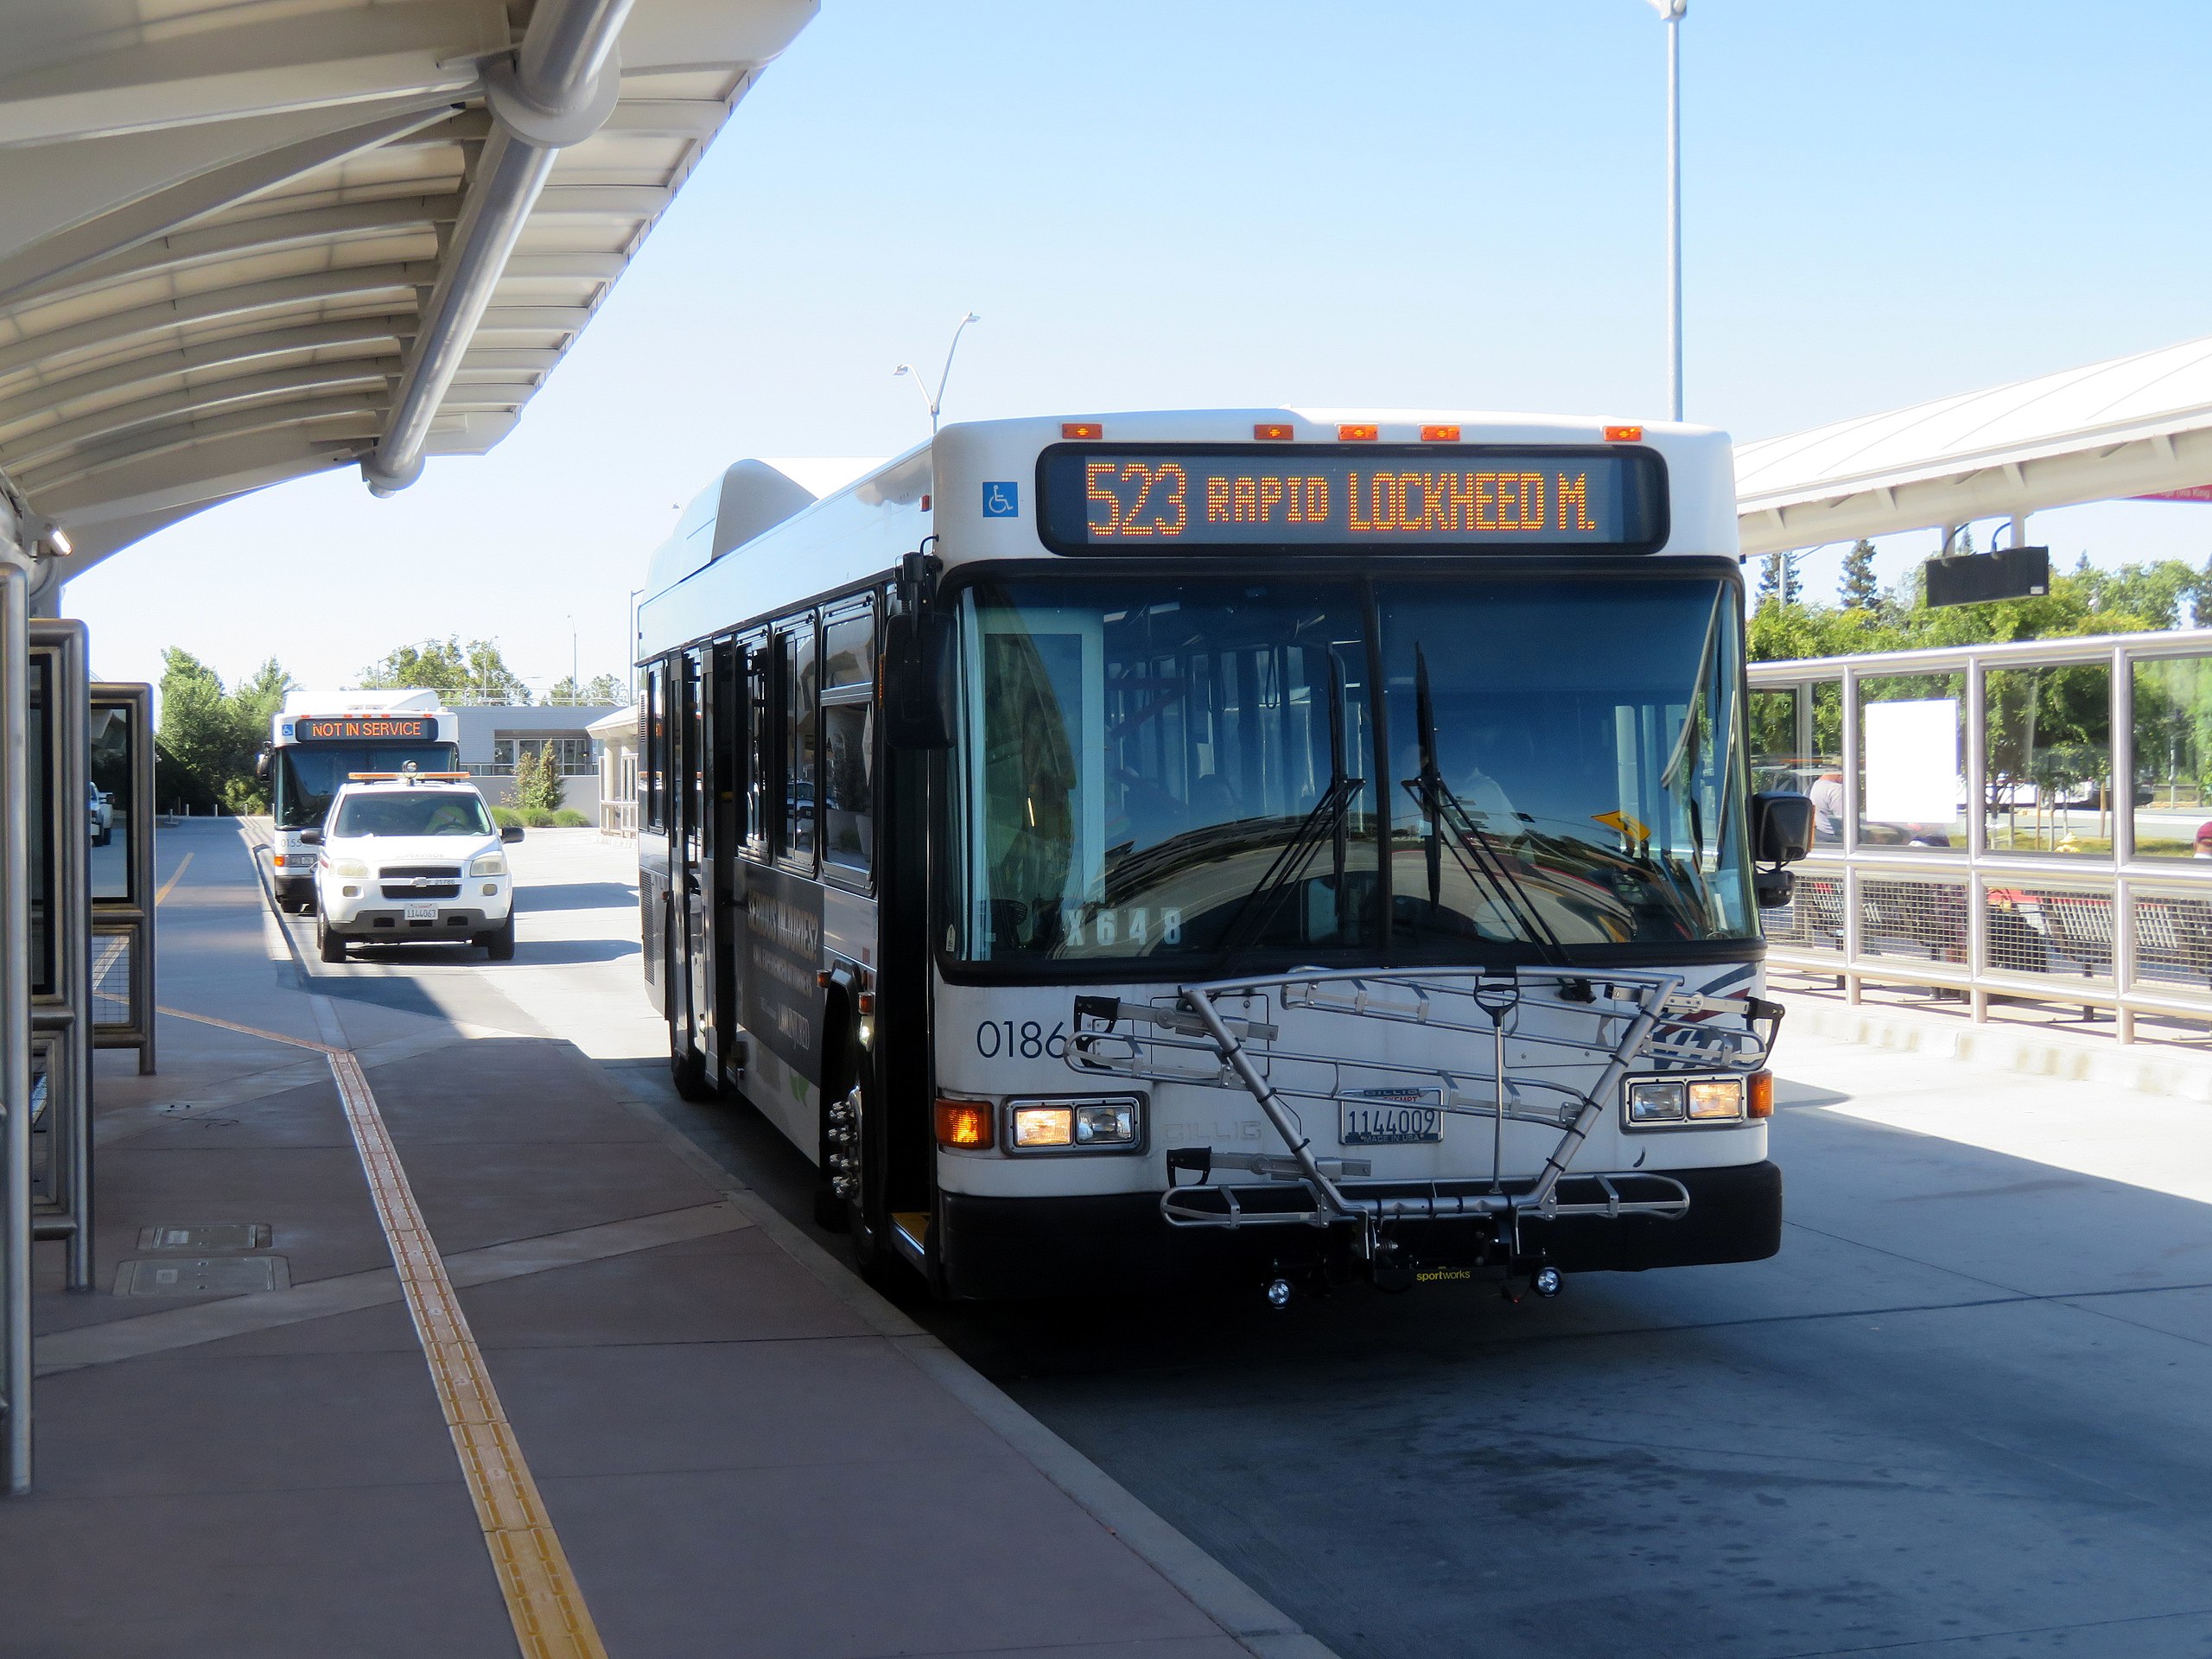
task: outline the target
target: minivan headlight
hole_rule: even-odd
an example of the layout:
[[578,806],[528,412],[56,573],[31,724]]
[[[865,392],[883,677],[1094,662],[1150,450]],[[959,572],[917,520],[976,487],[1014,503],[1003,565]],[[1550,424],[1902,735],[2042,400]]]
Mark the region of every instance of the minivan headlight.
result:
[[476,877],[503,876],[508,874],[508,862],[501,852],[491,852],[480,855],[473,861],[470,867],[470,874]]
[[350,859],[341,859],[331,861],[329,868],[334,875],[341,879],[365,879],[370,874],[368,868],[363,861]]

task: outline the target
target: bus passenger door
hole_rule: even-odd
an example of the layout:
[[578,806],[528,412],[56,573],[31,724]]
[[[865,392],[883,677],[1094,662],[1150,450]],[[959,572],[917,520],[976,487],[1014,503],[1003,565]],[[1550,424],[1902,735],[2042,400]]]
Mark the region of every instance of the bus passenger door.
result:
[[680,988],[691,1038],[703,1057],[709,1079],[719,1073],[719,1030],[715,1018],[713,962],[709,924],[715,886],[712,845],[714,787],[709,753],[710,652],[696,649],[684,653],[682,667],[681,744],[681,834],[671,861],[682,867],[676,874],[684,971]]
[[736,1025],[734,970],[738,937],[734,931],[738,872],[734,856],[741,840],[745,783],[742,651],[726,640],[702,652],[702,753],[704,773],[702,856],[697,876],[702,931],[693,968],[694,1017],[710,1078],[720,1081],[723,1068],[732,1060],[731,1040]]

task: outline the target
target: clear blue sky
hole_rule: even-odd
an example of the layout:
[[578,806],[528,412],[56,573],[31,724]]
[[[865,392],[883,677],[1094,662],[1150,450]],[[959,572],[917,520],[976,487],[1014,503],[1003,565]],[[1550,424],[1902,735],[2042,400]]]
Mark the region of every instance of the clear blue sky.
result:
[[[584,337],[493,456],[435,461],[413,491],[378,503],[350,472],[276,488],[167,531],[73,584],[67,608],[92,624],[95,667],[108,677],[155,677],[162,645],[183,645],[232,677],[272,652],[308,684],[339,684],[391,645],[429,634],[493,637],[541,685],[569,671],[572,613],[583,676],[620,670],[628,593],[681,503],[737,456],[892,454],[925,435],[920,398],[889,370],[906,357],[937,363],[953,321],[975,308],[948,399],[947,418],[1259,402],[1663,414],[1663,29],[1645,0],[1213,0],[1070,6],[1024,0],[824,0],[822,14],[756,86]],[[1688,416],[1751,438],[2212,333],[2203,114],[2212,11],[2205,0],[1693,0],[1684,34]],[[2039,516],[2035,537],[2105,561],[2212,551],[2212,508],[2113,505]],[[1927,550],[1904,538],[1884,552],[1888,577]],[[1834,583],[1833,555],[1808,571],[1816,592]]]

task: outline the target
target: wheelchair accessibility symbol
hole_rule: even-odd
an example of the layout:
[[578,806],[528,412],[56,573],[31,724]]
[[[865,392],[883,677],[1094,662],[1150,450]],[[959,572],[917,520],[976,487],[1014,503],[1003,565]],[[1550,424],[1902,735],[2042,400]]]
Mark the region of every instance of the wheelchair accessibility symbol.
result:
[[986,481],[982,485],[982,516],[987,518],[1019,517],[1018,483],[1009,481],[999,482]]

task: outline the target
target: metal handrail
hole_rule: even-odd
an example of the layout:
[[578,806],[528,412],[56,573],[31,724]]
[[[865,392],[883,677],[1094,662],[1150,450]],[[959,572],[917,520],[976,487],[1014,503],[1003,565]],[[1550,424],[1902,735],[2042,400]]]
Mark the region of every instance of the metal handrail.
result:
[[[1800,869],[1799,884],[1827,875],[1842,887],[1835,949],[1810,949],[1770,938],[1770,960],[1804,972],[1836,975],[1854,1003],[1864,982],[1916,985],[1965,990],[1974,1020],[1986,1021],[1992,996],[2022,997],[2116,1012],[2119,1039],[2132,1042],[2138,1014],[2212,1020],[2212,861],[2145,858],[2135,843],[2134,664],[2212,656],[2212,629],[2198,629],[1943,647],[1752,664],[1747,672],[1751,690],[1795,690],[1800,697],[1795,747],[1809,755],[1810,690],[1824,683],[1838,687],[1841,733],[1842,842],[1820,844]],[[2108,670],[2110,751],[2105,779],[2112,829],[2110,849],[2081,854],[1993,849],[1989,845],[1987,677],[1992,670],[2101,665]],[[1862,842],[1860,681],[1916,674],[1962,675],[1965,847],[1942,850]],[[2085,972],[2036,974],[1999,963],[1990,922],[1992,890],[2024,888],[2086,895],[2111,905],[2106,938],[2087,953],[2069,954],[2083,940],[2062,938],[2044,918],[2052,952]],[[1868,883],[1926,880],[1957,883],[1966,901],[1957,938],[1942,942],[1961,959],[1917,958],[1881,948],[1904,935],[1868,935]],[[2205,907],[2202,968],[2208,982],[2202,990],[2144,976],[2139,901],[2169,896],[2178,905]]]

